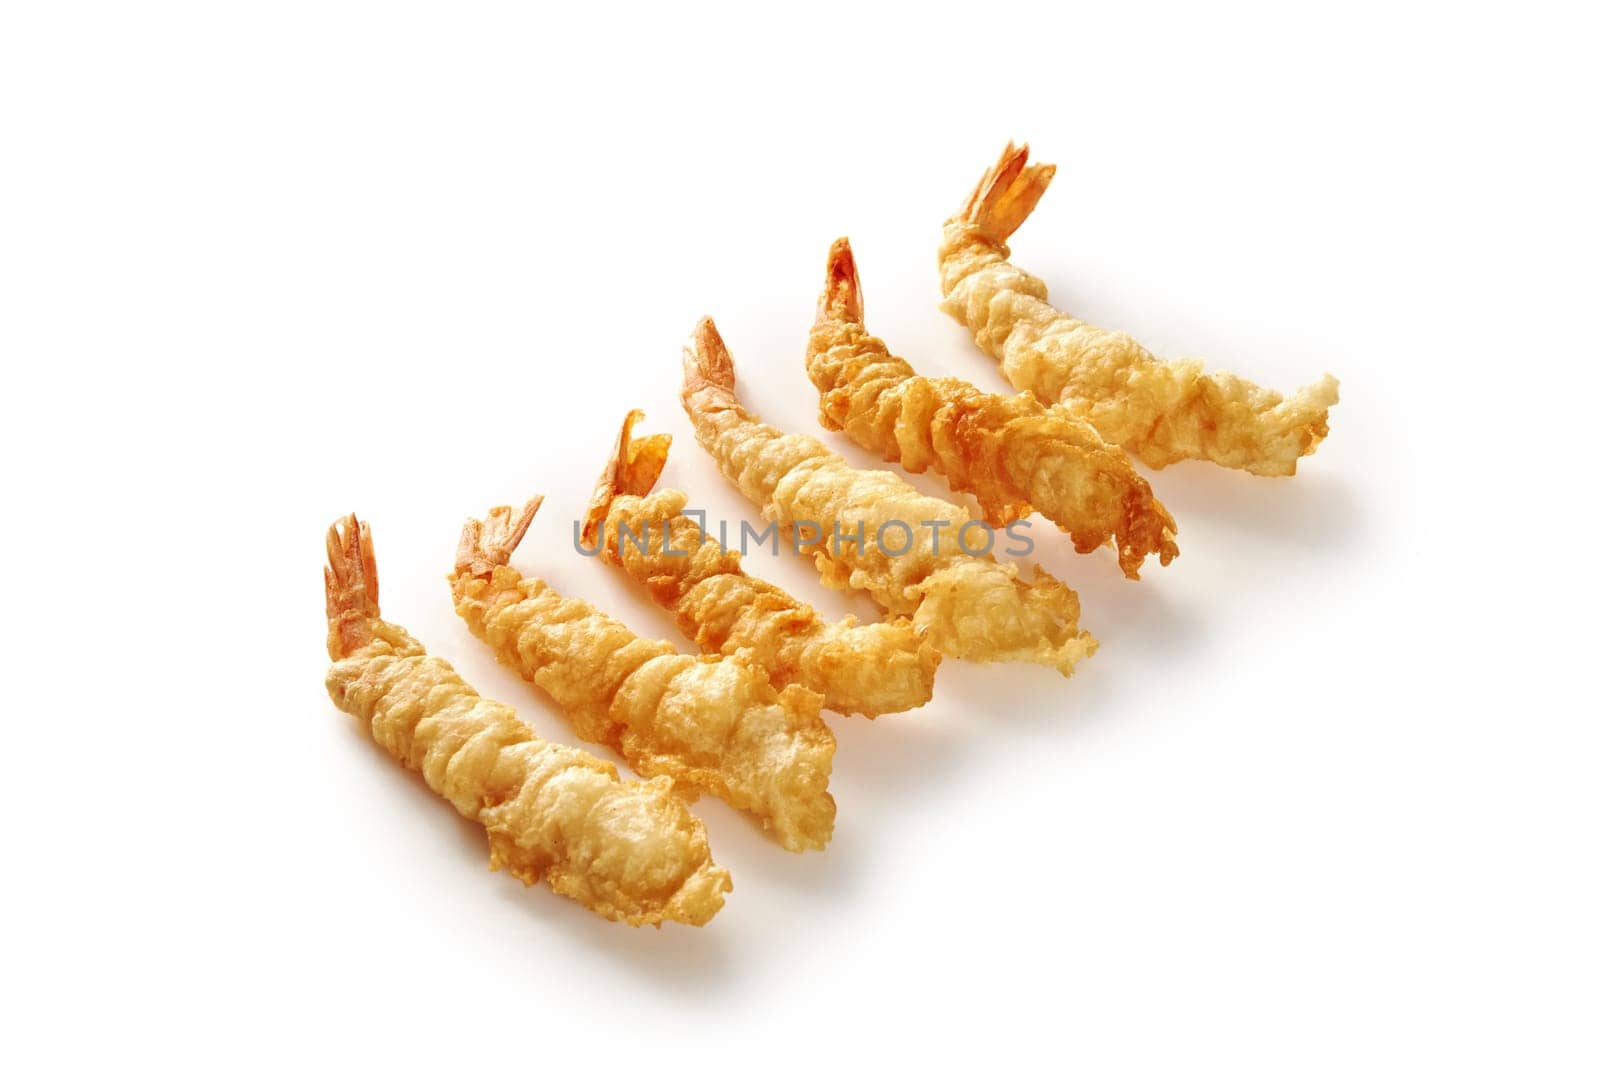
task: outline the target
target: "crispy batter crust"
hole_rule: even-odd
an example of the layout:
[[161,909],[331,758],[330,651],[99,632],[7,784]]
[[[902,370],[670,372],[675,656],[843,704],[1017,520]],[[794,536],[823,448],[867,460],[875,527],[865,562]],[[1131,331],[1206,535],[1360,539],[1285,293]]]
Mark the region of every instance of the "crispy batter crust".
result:
[[973,516],[959,505],[923,495],[891,472],[857,470],[811,436],[784,433],[755,419],[735,398],[733,361],[709,317],[697,326],[693,347],[685,350],[683,402],[700,442],[740,491],[791,536],[799,524],[810,524],[822,534],[815,543],[795,546],[813,558],[825,583],[837,589],[863,589],[892,614],[911,616],[915,628],[947,655],[980,661],[1023,660],[1048,664],[1066,674],[1096,647],[1093,638],[1078,629],[1079,608],[1077,594],[1039,568],[1030,582],[1019,578],[1016,565],[999,563],[992,555],[968,556],[955,541]]
[[1186,459],[1200,459],[1261,475],[1293,475],[1300,457],[1311,454],[1328,432],[1328,409],[1338,401],[1338,381],[1330,375],[1288,397],[1224,372],[1205,374],[1200,360],[1160,361],[1127,334],[1096,328],[1050,306],[1044,282],[1008,262],[1007,240],[1033,209],[1054,175],[1054,166],[1027,165],[1027,148],[1008,145],[997,164],[990,168],[960,212],[946,222],[939,257],[945,311],[968,327],[979,347],[998,361],[1008,382],[1089,421],[1109,441],[1124,447],[1154,469]]
[[376,568],[368,528],[351,516],[329,530],[326,580],[331,665],[326,684],[334,703],[366,726],[374,740],[407,767],[420,771],[430,788],[487,829],[492,869],[504,868],[528,885],[543,877],[554,891],[572,898],[603,917],[635,926],[673,921],[703,926],[721,907],[732,878],[712,861],[703,824],[673,794],[669,778],[621,783],[614,766],[578,750],[540,740],[509,706],[480,697],[444,660],[430,656],[405,630],[379,617]]
[[860,283],[848,239],[840,238],[830,250],[826,280],[806,354],[807,373],[821,393],[820,421],[827,429],[842,430],[857,444],[917,474],[931,468],[944,476],[953,489],[974,494],[987,522],[1000,527],[1037,511],[1069,533],[1080,554],[1115,540],[1121,570],[1135,581],[1146,555],[1156,554],[1164,566],[1177,556],[1176,524],[1122,450],[1107,443],[1091,425],[1060,407],[1043,405],[1031,395],[1001,396],[984,392],[963,379],[922,377],[866,330]]
[[798,684],[822,695],[825,706],[840,713],[874,717],[919,706],[930,700],[939,653],[904,619],[862,624],[851,618],[827,623],[815,610],[778,587],[744,573],[738,552],[724,547],[697,522],[683,514],[688,497],[675,489],[651,493],[671,440],[666,434],[634,439],[631,428],[644,414],[636,409],[626,416],[613,455],[595,490],[583,527],[583,545],[642,585],[659,605],[673,613],[680,631],[707,651],[728,654],[745,649],[753,661],[767,670],[775,685]]
[[797,685],[776,690],[764,671],[744,657],[698,657],[681,654],[668,642],[644,639],[584,601],[561,596],[539,578],[526,578],[507,563],[540,502],[536,498],[521,509],[493,508],[486,522],[466,522],[451,583],[457,613],[504,661],[562,705],[582,738],[611,746],[641,775],[669,774],[685,797],[707,792],[759,817],[781,844],[792,850],[824,847],[832,833],[836,804],[827,789],[836,740],[820,717],[821,697]]

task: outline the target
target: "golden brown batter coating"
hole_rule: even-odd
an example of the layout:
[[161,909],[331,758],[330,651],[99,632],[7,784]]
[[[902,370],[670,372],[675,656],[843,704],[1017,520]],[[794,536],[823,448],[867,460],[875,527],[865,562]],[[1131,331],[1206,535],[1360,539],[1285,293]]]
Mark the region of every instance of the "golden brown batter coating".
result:
[[1114,540],[1123,574],[1135,580],[1146,555],[1157,554],[1164,566],[1178,555],[1174,521],[1121,449],[1106,443],[1091,425],[1060,407],[1043,405],[1031,395],[1001,396],[984,392],[963,379],[922,377],[865,328],[861,287],[848,239],[839,238],[830,250],[827,277],[807,349],[806,370],[821,393],[820,420],[827,429],[842,430],[857,444],[918,474],[932,467],[956,490],[974,494],[987,522],[999,526],[1024,518],[1035,509],[1069,533],[1078,552],[1087,553]]
[[668,642],[645,639],[582,600],[560,596],[539,578],[525,578],[507,563],[542,501],[536,498],[520,509],[494,508],[485,522],[467,521],[450,581],[458,615],[508,664],[562,705],[581,738],[613,747],[641,775],[667,774],[685,797],[707,792],[759,817],[787,849],[823,848],[831,836],[836,805],[827,788],[836,739],[820,717],[821,697],[797,685],[776,690],[765,673],[742,653],[728,658],[682,655]]
[[683,514],[688,496],[676,489],[651,493],[671,443],[668,434],[634,439],[631,429],[644,413],[635,409],[626,416],[610,461],[597,484],[586,516],[582,544],[644,586],[657,603],[673,613],[679,629],[708,652],[731,654],[742,649],[771,676],[774,685],[798,684],[822,695],[825,706],[840,713],[874,717],[919,706],[930,700],[939,654],[905,619],[863,624],[850,617],[833,624],[822,619],[813,608],[774,585],[743,573],[739,552],[725,548],[696,521]]
[[1008,145],[997,164],[986,173],[961,211],[946,222],[939,254],[944,310],[968,327],[979,347],[998,361],[1008,382],[1091,422],[1107,440],[1124,447],[1154,469],[1185,459],[1201,459],[1260,475],[1293,475],[1300,457],[1311,454],[1328,432],[1328,409],[1338,401],[1338,381],[1330,375],[1288,397],[1225,372],[1206,374],[1199,360],[1160,361],[1126,334],[1096,328],[1050,306],[1044,282],[1010,263],[1007,241],[1032,211],[1054,174],[1054,166],[1027,165],[1027,148]]
[[[693,348],[684,350],[683,404],[700,442],[730,480],[816,564],[826,585],[839,589],[863,589],[892,614],[910,616],[916,629],[947,655],[980,661],[1023,660],[1051,665],[1066,674],[1096,647],[1092,637],[1078,629],[1078,595],[1037,566],[1030,582],[1019,578],[1016,565],[999,563],[992,554],[968,555],[956,542],[968,524],[981,525],[961,506],[924,495],[892,472],[857,470],[812,437],[782,432],[757,420],[735,399],[733,361],[709,317],[697,326]],[[814,530],[821,536],[802,546]]]
[[504,868],[528,885],[543,877],[553,889],[604,917],[637,926],[672,921],[702,926],[719,910],[732,884],[728,872],[712,863],[703,824],[673,794],[670,778],[621,782],[614,766],[575,749],[542,740],[506,705],[480,697],[444,660],[430,656],[405,630],[379,617],[377,572],[368,528],[352,515],[328,531],[325,578],[331,666],[325,684],[336,706],[364,723],[374,740],[407,767],[420,771],[430,788],[487,829],[492,869]]

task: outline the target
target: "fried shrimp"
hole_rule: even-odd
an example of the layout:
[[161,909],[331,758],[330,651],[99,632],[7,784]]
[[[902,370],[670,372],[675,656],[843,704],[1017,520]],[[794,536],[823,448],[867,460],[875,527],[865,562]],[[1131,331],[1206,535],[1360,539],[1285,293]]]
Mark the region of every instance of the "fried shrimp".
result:
[[673,921],[703,926],[719,910],[732,884],[728,872],[712,863],[704,826],[673,793],[670,778],[621,782],[615,767],[584,752],[539,739],[509,706],[479,696],[444,660],[431,656],[405,630],[379,617],[377,573],[369,529],[352,515],[328,530],[325,578],[330,666],[325,685],[336,706],[362,722],[375,741],[403,764],[420,772],[433,790],[487,829],[492,869],[504,868],[529,886],[543,877],[554,891],[574,899],[601,916],[636,926]]
[[1328,409],[1338,401],[1338,381],[1330,375],[1288,397],[1224,372],[1206,374],[1197,360],[1160,361],[1128,335],[1091,326],[1049,305],[1044,282],[1010,263],[1006,242],[1032,211],[1054,175],[1054,166],[1028,165],[1028,149],[1008,145],[995,166],[988,170],[960,212],[945,223],[939,257],[945,311],[968,327],[980,349],[997,360],[1009,383],[1086,419],[1105,437],[1156,469],[1184,459],[1202,459],[1259,475],[1293,475],[1299,458],[1312,453],[1328,432]]
[[659,605],[673,613],[679,629],[708,652],[731,654],[741,649],[769,673],[774,685],[797,684],[822,695],[824,705],[837,712],[872,717],[918,706],[929,701],[939,654],[905,619],[863,624],[850,617],[836,623],[825,622],[813,608],[776,586],[743,573],[739,552],[727,549],[699,523],[684,514],[688,495],[674,489],[651,493],[662,468],[671,439],[667,434],[634,439],[631,430],[644,413],[635,409],[626,415],[613,453],[591,499],[582,532],[582,545],[644,586]]
[[[947,655],[979,661],[1021,660],[1052,665],[1065,675],[1096,647],[1092,637],[1078,629],[1078,595],[1038,567],[1031,582],[1020,579],[1015,564],[1001,564],[989,553],[994,533],[958,505],[923,495],[894,473],[855,469],[812,437],[782,432],[757,420],[737,402],[733,361],[709,317],[697,326],[692,348],[685,350],[682,400],[700,442],[730,481],[791,539],[797,551],[811,555],[825,583],[837,589],[863,589],[893,615],[910,616],[916,629]],[[989,543],[972,555],[970,525]]]
[[820,715],[820,696],[795,684],[780,690],[742,653],[729,657],[689,656],[663,641],[644,639],[582,600],[563,597],[538,578],[525,578],[507,563],[542,501],[537,497],[520,509],[494,508],[485,522],[470,519],[463,530],[451,583],[457,614],[509,665],[563,706],[581,738],[613,747],[641,775],[667,774],[688,799],[705,791],[757,816],[788,849],[822,848],[832,835],[836,802],[827,790],[836,741]]
[[1090,424],[1057,406],[1046,406],[1027,393],[1008,397],[983,392],[963,379],[922,377],[865,328],[861,287],[848,239],[840,238],[830,249],[827,277],[806,353],[807,372],[820,393],[820,421],[826,428],[844,431],[854,442],[916,474],[931,468],[943,475],[953,489],[975,495],[989,524],[1006,525],[1037,510],[1070,534],[1077,552],[1086,553],[1114,540],[1122,572],[1135,581],[1146,556],[1156,553],[1164,566],[1178,555],[1175,523],[1121,449],[1106,443]]

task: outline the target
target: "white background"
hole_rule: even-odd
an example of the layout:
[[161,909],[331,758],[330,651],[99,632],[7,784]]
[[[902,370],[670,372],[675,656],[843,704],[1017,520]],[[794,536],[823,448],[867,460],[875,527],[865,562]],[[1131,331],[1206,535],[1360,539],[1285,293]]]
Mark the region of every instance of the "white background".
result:
[[[358,1054],[438,1062],[694,1059],[742,1063],[949,1051],[1048,1051],[1088,1063],[1595,1063],[1597,1040],[1596,715],[1592,692],[1596,229],[1592,33],[1542,6],[1217,11],[977,4],[877,16],[854,6],[558,15],[514,4],[8,4],[0,21],[0,320],[6,486],[4,1043],[39,1056]],[[1006,386],[935,301],[938,228],[1009,137],[1061,170],[1013,253],[1083,317],[1286,390],[1332,370],[1344,383],[1329,439],[1295,479],[1270,481],[1190,464],[1149,475],[1180,523],[1181,559],[1135,584],[1041,528],[1041,558],[1078,590],[1102,651],[1069,681],[1040,668],[946,665],[931,706],[875,723],[836,720],[838,831],[826,854],[788,855],[715,800],[696,805],[737,887],[709,928],[626,929],[487,869],[483,835],[393,763],[326,699],[320,576],[323,529],[353,507],[374,526],[387,613],[553,739],[573,739],[553,705],[492,661],[453,616],[444,577],[463,518],[541,491],[549,500],[517,562],[657,637],[676,633],[621,577],[571,551],[571,524],[627,407],[678,437],[665,477],[718,517],[754,517],[694,444],[676,401],[679,347],[698,315],[718,317],[752,409],[785,428],[820,433],[800,357],[829,241],[853,237],[873,328],[921,370]],[[836,614],[873,608],[822,589],[803,563],[757,555],[749,567]]]

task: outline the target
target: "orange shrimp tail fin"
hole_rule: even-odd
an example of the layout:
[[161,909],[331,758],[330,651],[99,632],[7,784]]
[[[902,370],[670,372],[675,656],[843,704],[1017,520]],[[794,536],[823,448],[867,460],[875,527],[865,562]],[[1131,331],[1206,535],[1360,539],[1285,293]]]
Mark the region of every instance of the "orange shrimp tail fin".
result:
[[693,335],[693,346],[684,350],[685,389],[709,388],[731,392],[735,386],[735,374],[732,358],[711,317],[707,315],[697,323]]
[[671,442],[671,435],[661,434],[634,439],[632,435],[633,426],[645,416],[642,410],[632,408],[625,417],[613,451],[589,501],[581,534],[581,543],[586,550],[592,550],[598,545],[603,524],[616,496],[644,496],[653,489],[665,464]]
[[1028,145],[1017,146],[1008,142],[997,163],[987,170],[963,208],[961,218],[995,243],[1005,243],[1033,211],[1055,174],[1055,165],[1028,165]]
[[525,535],[543,500],[543,496],[535,496],[520,508],[515,509],[505,506],[492,508],[485,520],[469,519],[464,525],[456,556],[456,573],[468,573],[487,578],[498,566],[505,566]]
[[683,357],[684,379],[682,397],[686,410],[734,406],[735,374],[733,360],[711,317],[707,316],[698,323],[692,336],[692,346],[684,348]]
[[379,618],[378,575],[369,527],[352,514],[331,525],[326,534],[327,565],[324,572],[329,653],[332,659],[340,659],[367,642],[371,634],[371,621]]
[[830,249],[827,264],[827,274],[824,289],[819,299],[816,322],[841,321],[859,324],[864,323],[864,305],[859,276],[848,237],[841,237],[834,242]]

